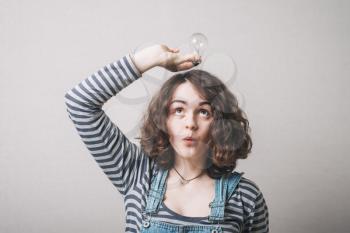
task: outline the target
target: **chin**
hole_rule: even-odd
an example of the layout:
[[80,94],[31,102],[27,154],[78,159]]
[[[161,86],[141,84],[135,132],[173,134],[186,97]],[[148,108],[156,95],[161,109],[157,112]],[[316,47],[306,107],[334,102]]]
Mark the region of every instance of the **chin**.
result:
[[198,154],[198,150],[197,150],[194,148],[184,148],[179,151],[177,151],[178,156],[184,158],[189,158],[194,157]]

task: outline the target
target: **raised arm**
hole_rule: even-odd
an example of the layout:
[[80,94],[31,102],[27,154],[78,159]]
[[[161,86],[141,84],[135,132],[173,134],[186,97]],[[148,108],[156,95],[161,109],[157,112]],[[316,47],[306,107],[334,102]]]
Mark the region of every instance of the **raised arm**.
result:
[[147,157],[135,144],[130,142],[128,139],[110,119],[102,109],[103,104],[120,91],[142,76],[133,63],[129,54],[124,56],[120,59],[103,67],[90,76],[79,83],[65,94],[65,100],[68,114],[81,138],[89,151],[103,171],[122,195],[126,193],[135,179],[138,168],[142,165],[147,166]]
[[112,122],[102,109],[103,104],[107,102],[110,98],[141,77],[142,73],[155,66],[162,66],[168,69],[172,68],[178,70],[185,69],[190,66],[189,60],[197,59],[198,57],[172,55],[177,52],[162,45],[156,45],[143,49],[134,55],[128,54],[116,61],[106,65],[79,83],[65,94],[65,101],[69,117],[72,121],[79,135],[89,151],[103,171],[122,195],[125,195],[132,186],[142,174],[143,172],[147,172],[150,165],[149,157],[135,144],[129,141],[119,128]]

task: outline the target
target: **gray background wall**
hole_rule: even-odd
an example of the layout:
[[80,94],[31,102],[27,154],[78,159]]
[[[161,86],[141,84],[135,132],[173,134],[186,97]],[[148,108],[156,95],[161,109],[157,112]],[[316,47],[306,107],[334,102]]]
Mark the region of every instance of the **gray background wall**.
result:
[[[232,73],[232,65],[227,58],[232,57],[236,63],[237,78],[231,88],[239,93],[242,106],[249,117],[254,145],[250,158],[240,162],[237,169],[256,182],[264,193],[270,212],[271,232],[300,233],[305,232],[349,232],[350,223],[349,180],[349,108],[350,26],[350,1],[300,1],[140,1],[8,1],[0,0],[0,102],[2,110],[0,116],[0,232],[16,233],[83,232],[122,232],[124,228],[123,199],[102,172],[87,151],[67,116],[63,96],[67,90],[104,65],[117,59],[144,43],[160,42],[172,46],[182,45],[193,32],[203,32],[209,39],[207,69],[225,78]],[[148,102],[137,105],[128,105],[114,99],[106,105],[106,110],[120,128],[133,137],[132,131]],[[136,82],[122,93],[125,97],[139,97],[145,90],[144,85],[153,91],[160,87],[148,81],[146,76],[144,83]],[[162,78],[169,74],[155,69],[147,74]],[[130,111],[130,116],[117,114]]]

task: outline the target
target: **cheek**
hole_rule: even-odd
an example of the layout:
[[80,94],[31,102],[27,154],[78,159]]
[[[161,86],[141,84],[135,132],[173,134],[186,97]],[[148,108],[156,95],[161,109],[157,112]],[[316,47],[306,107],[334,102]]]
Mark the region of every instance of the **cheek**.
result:
[[204,131],[203,129],[203,138],[206,140],[209,138],[211,129],[211,125],[209,122],[207,125],[206,123],[203,127]]
[[174,134],[174,128],[175,130],[174,122],[171,120],[167,120],[166,125],[169,136],[172,138]]
[[167,127],[168,133],[170,138],[173,139],[178,139],[176,138],[181,137],[181,130],[180,125],[177,121],[173,120],[168,120],[166,125]]

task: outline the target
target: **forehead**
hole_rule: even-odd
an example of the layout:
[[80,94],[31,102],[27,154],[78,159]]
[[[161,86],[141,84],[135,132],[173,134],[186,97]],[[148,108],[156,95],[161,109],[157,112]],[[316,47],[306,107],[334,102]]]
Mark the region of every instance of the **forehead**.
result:
[[170,105],[171,104],[175,102],[179,102],[176,100],[180,100],[186,103],[195,104],[199,104],[203,102],[209,103],[206,100],[196,89],[189,81],[186,81],[186,82],[179,85],[175,90],[170,101]]

